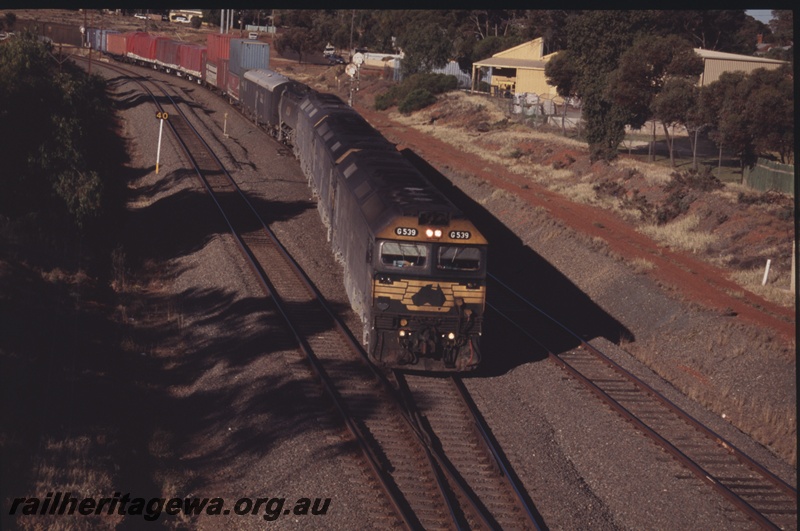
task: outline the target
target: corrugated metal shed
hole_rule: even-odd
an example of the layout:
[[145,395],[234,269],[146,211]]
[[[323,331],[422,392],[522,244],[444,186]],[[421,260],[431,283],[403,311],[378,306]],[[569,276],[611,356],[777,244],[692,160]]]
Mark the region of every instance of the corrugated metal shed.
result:
[[704,71],[698,84],[701,86],[707,85],[719,79],[720,75],[724,72],[740,71],[748,74],[759,68],[763,68],[771,70],[779,68],[782,64],[789,64],[784,61],[775,60],[754,56],[748,56],[695,48],[695,52],[704,60]]

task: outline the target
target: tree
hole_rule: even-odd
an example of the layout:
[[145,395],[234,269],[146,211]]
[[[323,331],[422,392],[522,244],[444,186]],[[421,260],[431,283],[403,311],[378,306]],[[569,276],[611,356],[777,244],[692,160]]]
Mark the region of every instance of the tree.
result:
[[741,72],[728,72],[721,74],[718,80],[703,88],[700,94],[700,108],[713,129],[710,136],[722,149],[723,145],[732,149],[739,159],[741,168],[754,165],[760,153],[777,153],[783,163],[793,159],[794,139],[794,111],[793,100],[794,94],[792,72],[788,66],[775,70],[758,69],[748,75]]
[[98,129],[112,113],[105,91],[105,82],[96,76],[89,77],[76,66],[66,63],[58,69],[51,57],[52,46],[38,40],[35,35],[23,33],[17,38],[0,46],[0,145],[4,146],[4,172],[0,182],[0,213],[13,219],[31,212],[44,212],[53,217],[68,217],[80,228],[99,217],[104,207],[106,188],[98,170],[102,162],[91,157],[102,152],[95,144],[109,133]]
[[749,55],[753,53],[755,36],[758,32],[747,28],[752,19],[746,15],[745,10],[664,10],[656,12],[658,33],[662,35],[672,34],[680,36],[691,42],[693,47]]
[[578,96],[577,81],[578,73],[575,67],[575,61],[570,56],[569,50],[565,50],[557,54],[545,64],[545,72],[549,82],[555,84],[557,88],[557,94],[566,100],[563,106],[562,127],[562,134],[566,134],[566,125],[567,100]]
[[793,10],[772,10],[772,18],[769,24],[776,43],[780,44],[782,46],[793,44]]
[[776,70],[757,69],[744,79],[745,106],[744,110],[748,128],[751,133],[756,152],[763,154],[776,152],[783,164],[793,158],[794,140],[794,108],[793,104],[794,90],[790,67],[786,66]]
[[678,77],[672,77],[667,79],[661,90],[655,97],[652,104],[653,116],[662,123],[667,142],[671,165],[675,166],[673,143],[673,139],[669,134],[669,128],[677,124],[686,125],[690,120],[692,110],[696,104],[698,91],[695,83],[684,78]]
[[567,42],[566,27],[572,17],[576,16],[575,12],[563,10],[528,10],[525,15],[525,28],[523,36],[524,40],[529,40],[542,37],[544,46],[544,54],[546,55],[566,48]]
[[410,26],[398,39],[398,44],[405,54],[402,64],[403,75],[410,75],[416,73],[429,72],[434,68],[445,66],[453,55],[453,42],[446,30],[435,21],[431,20]]
[[[685,123],[693,102],[687,87],[695,84],[703,70],[703,63],[701,58],[695,54],[690,44],[681,37],[675,35],[663,36],[646,35],[638,38],[631,47],[621,55],[618,68],[610,74],[608,85],[609,97],[626,109],[629,114],[627,124],[636,129],[641,129],[646,122],[654,118],[661,120],[667,140],[671,160],[674,164],[671,139],[669,133],[668,124]],[[659,96],[666,85],[670,85],[671,95],[658,101]]]
[[557,80],[551,80],[559,90],[565,91],[567,87],[562,84],[567,82],[574,87],[574,91],[581,99],[584,118],[586,122],[586,136],[592,160],[610,160],[616,157],[619,144],[624,137],[626,123],[630,122],[630,112],[612,98],[607,88],[612,73],[617,69],[620,57],[633,43],[638,34],[653,31],[653,13],[645,11],[585,11],[572,18],[567,28],[567,54],[562,59],[571,64],[562,66],[562,72],[573,72],[575,77],[562,76]]
[[302,64],[303,56],[316,50],[321,50],[324,45],[319,37],[310,30],[303,27],[297,27],[286,30],[275,42],[275,46],[278,52],[284,53],[290,50],[298,53],[298,62]]

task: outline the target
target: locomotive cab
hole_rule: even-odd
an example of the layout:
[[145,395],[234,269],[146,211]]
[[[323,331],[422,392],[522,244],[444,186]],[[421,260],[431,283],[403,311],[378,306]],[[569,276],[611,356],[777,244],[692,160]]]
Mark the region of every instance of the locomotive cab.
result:
[[372,326],[369,351],[375,362],[392,366],[405,366],[424,370],[459,371],[473,370],[479,365],[481,357],[479,345],[484,308],[487,243],[469,222],[461,220],[439,226],[421,226],[407,218],[386,232],[374,242],[372,262]]

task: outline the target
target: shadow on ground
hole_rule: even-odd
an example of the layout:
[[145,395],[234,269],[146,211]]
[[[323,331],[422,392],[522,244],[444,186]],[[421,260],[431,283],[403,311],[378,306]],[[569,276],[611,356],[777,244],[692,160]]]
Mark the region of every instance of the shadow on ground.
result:
[[[447,178],[408,148],[401,152],[413,164],[441,191],[449,198],[470,218],[489,241],[489,273],[500,279],[553,318],[562,323],[583,339],[603,337],[617,344],[621,339],[633,340],[632,333],[621,323],[608,314],[555,267],[522,242],[520,238],[482,206],[452,184]],[[546,349],[532,345],[519,331],[488,309],[486,316],[481,346],[485,362],[479,374],[486,375],[502,374],[523,363],[544,359],[547,355]],[[543,320],[536,330],[527,330],[556,354],[579,346],[578,339],[561,333],[550,321]],[[490,290],[487,294],[488,303],[493,302]]]

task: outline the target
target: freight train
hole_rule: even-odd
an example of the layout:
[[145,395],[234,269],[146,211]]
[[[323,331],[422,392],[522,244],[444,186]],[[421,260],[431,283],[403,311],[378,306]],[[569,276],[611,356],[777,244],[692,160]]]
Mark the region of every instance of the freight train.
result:
[[353,308],[364,322],[364,342],[371,360],[378,365],[432,371],[467,371],[476,369],[482,360],[479,340],[482,332],[486,290],[487,241],[477,228],[388,141],[354,110],[335,95],[322,93],[268,69],[268,52],[250,42],[221,35],[210,36],[205,49],[144,33],[119,34],[89,29],[88,37],[104,53],[194,78],[232,98],[248,118],[292,149],[318,200],[318,209],[336,258],[343,264],[345,288]]

